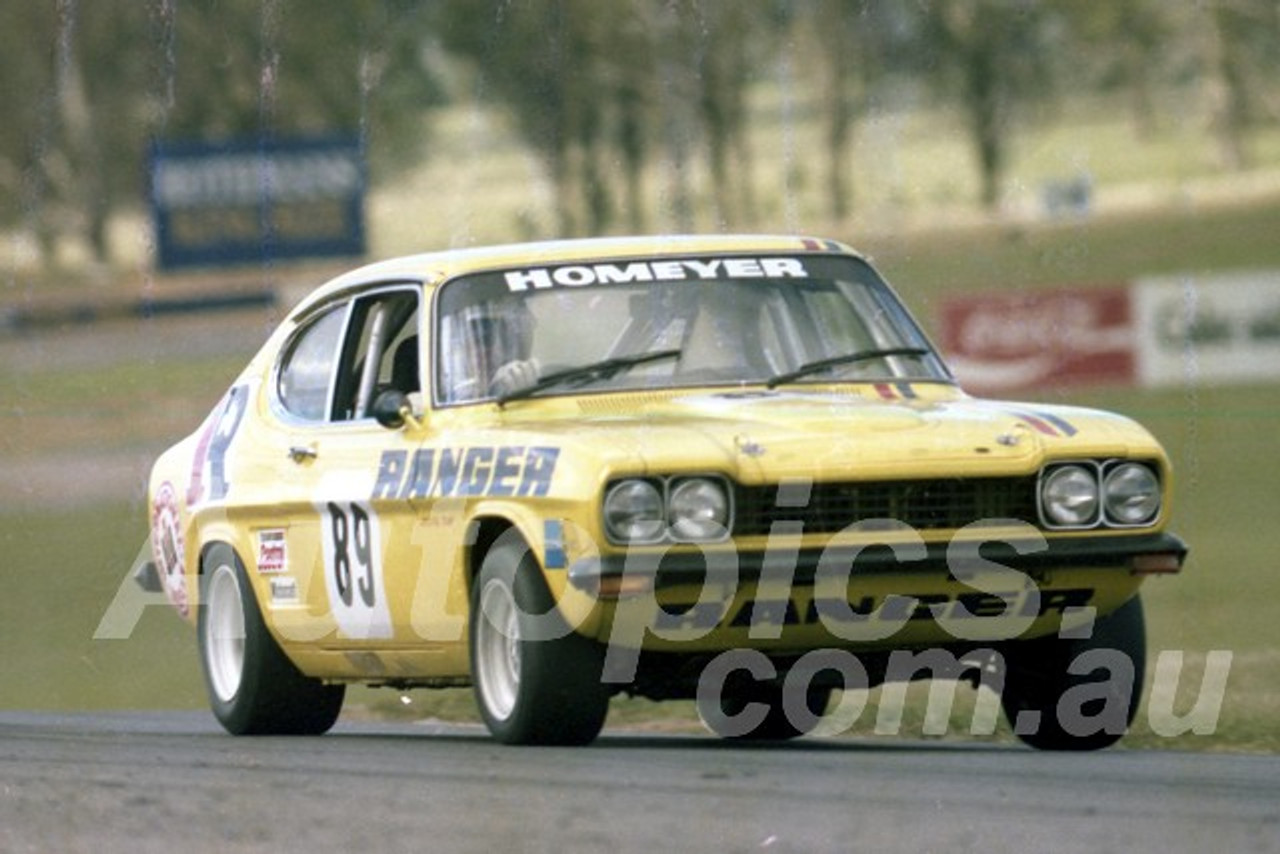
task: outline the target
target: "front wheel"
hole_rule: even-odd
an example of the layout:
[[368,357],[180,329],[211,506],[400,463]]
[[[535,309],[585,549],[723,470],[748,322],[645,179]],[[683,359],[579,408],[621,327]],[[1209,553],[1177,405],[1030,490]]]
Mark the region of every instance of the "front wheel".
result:
[[227,731],[235,735],[268,734],[319,735],[329,730],[336,721],[344,699],[345,687],[329,685],[303,675],[286,657],[266,627],[241,562],[229,547],[218,545],[206,555],[201,582],[202,595],[197,620],[197,632],[206,686],[214,715]]
[[506,744],[582,745],[590,742],[599,734],[607,714],[609,694],[601,680],[604,654],[601,644],[572,632],[556,611],[537,564],[524,543],[514,536],[503,536],[486,555],[473,587],[470,628],[470,652],[475,697],[484,722],[494,737]]
[[1063,638],[1055,636],[1010,644],[1004,651],[1006,671],[1001,703],[1007,719],[1019,739],[1036,749],[1081,751],[1107,748],[1123,737],[1136,716],[1145,672],[1146,641],[1144,615],[1140,598],[1136,595],[1111,614],[1096,619],[1088,638]]

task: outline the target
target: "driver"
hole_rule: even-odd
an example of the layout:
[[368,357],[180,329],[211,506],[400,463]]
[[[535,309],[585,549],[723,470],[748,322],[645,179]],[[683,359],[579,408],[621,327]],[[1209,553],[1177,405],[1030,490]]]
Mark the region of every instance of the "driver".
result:
[[443,385],[447,402],[460,402],[505,394],[537,382],[540,367],[538,361],[531,357],[535,320],[523,299],[514,296],[506,298],[485,300],[465,306],[446,318],[442,324]]

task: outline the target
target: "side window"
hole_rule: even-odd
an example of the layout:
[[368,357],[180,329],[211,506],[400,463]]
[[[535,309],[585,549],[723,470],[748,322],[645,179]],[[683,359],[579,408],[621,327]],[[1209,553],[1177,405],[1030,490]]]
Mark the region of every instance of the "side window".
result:
[[346,314],[344,306],[337,306],[313,321],[294,339],[287,351],[278,373],[278,391],[280,400],[286,410],[297,417],[314,421],[323,421],[327,418],[330,382],[334,374],[334,366]]
[[395,388],[408,394],[420,391],[418,332],[418,294],[416,290],[398,289],[366,296],[356,300],[337,375],[333,416],[334,420],[354,420],[367,417],[373,402],[381,391]]

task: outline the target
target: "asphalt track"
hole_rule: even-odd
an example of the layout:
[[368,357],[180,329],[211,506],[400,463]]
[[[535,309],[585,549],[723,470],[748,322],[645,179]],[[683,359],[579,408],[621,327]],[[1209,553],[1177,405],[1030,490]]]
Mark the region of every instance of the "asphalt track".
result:
[[857,851],[1253,852],[1280,851],[1280,758],[1114,750],[1095,754],[1051,756],[1017,747],[929,741],[903,742],[807,739],[783,745],[744,747],[710,738],[609,732],[587,749],[511,748],[493,744],[479,728],[407,723],[344,722],[322,738],[231,738],[202,713],[37,714],[0,711],[0,852],[342,851],[351,852],[778,852]]

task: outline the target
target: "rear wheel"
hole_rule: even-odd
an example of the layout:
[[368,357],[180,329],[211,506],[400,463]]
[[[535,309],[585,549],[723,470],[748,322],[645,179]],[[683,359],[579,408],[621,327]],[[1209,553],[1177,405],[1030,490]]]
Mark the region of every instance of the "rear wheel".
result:
[[241,562],[230,548],[220,545],[210,550],[204,561],[201,602],[197,620],[197,631],[206,686],[214,715],[227,731],[236,735],[263,734],[321,734],[331,728],[339,715],[346,687],[326,685],[303,675],[286,657],[266,627]]
[[1061,638],[1056,636],[1011,644],[1005,650],[1006,675],[1001,700],[1005,715],[1020,740],[1036,749],[1081,751],[1103,749],[1116,743],[1126,733],[1137,712],[1145,671],[1145,625],[1141,599],[1136,595],[1117,610],[1096,620],[1089,638]]
[[608,711],[609,693],[601,681],[604,651],[599,643],[572,632],[558,616],[537,564],[525,544],[514,535],[505,535],[487,552],[472,590],[470,645],[474,692],[481,715],[493,736],[503,743],[576,745],[589,743],[599,734]]

